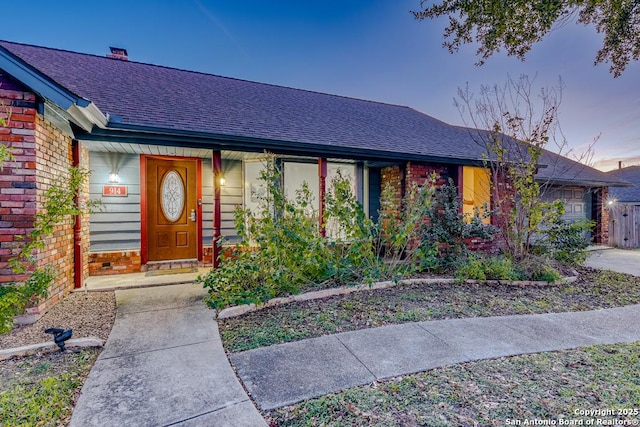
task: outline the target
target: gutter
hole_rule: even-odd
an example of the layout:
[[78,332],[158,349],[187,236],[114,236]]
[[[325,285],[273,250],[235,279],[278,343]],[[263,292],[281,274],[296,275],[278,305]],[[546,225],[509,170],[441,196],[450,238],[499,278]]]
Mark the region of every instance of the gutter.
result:
[[112,117],[106,128],[95,128],[89,133],[76,136],[81,141],[108,141],[124,143],[175,146],[221,150],[256,152],[270,151],[276,154],[294,155],[320,157],[346,157],[354,160],[387,161],[412,161],[431,162],[443,164],[458,164],[470,166],[480,166],[484,165],[484,160],[469,158],[458,158],[419,154],[413,154],[397,152],[311,143],[304,143],[260,138],[208,133],[123,124],[119,122],[117,117]]

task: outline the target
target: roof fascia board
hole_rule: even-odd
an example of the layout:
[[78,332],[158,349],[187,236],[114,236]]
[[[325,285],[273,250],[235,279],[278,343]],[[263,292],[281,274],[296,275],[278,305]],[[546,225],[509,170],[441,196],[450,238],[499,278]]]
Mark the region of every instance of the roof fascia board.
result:
[[300,143],[294,145],[290,142],[273,140],[219,135],[202,134],[195,132],[139,131],[123,129],[95,128],[89,133],[76,136],[79,141],[109,141],[117,143],[125,143],[173,146],[188,146],[192,148],[202,148],[252,152],[261,152],[267,150],[279,154],[304,155],[318,157],[339,157],[357,160],[404,161],[415,161],[474,166],[482,166],[485,161],[474,159],[459,159],[436,156],[420,155],[343,147],[330,146],[318,144]]

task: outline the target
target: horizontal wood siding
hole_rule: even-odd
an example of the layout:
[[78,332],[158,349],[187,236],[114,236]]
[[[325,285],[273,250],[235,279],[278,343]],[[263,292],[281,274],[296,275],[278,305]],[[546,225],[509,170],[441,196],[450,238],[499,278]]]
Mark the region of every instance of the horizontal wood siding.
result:
[[[94,152],[90,152],[89,159],[91,173],[90,180],[90,199],[103,201],[102,211],[90,216],[90,252],[98,252],[140,249],[140,174],[139,155],[133,154]],[[109,185],[109,175],[113,168],[117,168],[119,176],[119,185],[127,186],[128,195],[124,197],[102,197],[102,189],[104,185]]]
[[[221,189],[221,233],[227,243],[237,243],[237,236],[234,221],[234,210],[237,205],[243,206],[243,184],[242,161],[222,159],[222,168],[225,179],[225,184]],[[212,246],[213,234],[213,175],[211,161],[210,159],[204,159],[202,171],[203,193],[203,246]]]

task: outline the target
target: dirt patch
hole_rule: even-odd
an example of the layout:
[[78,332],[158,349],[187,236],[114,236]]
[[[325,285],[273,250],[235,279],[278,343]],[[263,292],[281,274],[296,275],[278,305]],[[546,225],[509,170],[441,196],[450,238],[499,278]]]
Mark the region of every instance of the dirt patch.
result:
[[115,319],[115,296],[113,292],[75,292],[68,295],[60,302],[52,307],[46,314],[33,324],[15,327],[9,334],[0,335],[0,349],[5,349],[51,341],[51,335],[43,333],[46,328],[55,327],[67,329],[73,328],[73,338],[95,336],[105,341],[108,337]]

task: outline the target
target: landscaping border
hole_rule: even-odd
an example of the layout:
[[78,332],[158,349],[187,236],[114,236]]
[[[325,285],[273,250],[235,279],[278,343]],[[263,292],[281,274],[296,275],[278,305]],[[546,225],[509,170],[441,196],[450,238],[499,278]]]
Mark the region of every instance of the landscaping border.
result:
[[515,281],[493,280],[466,280],[462,281],[452,278],[428,278],[406,279],[395,281],[387,281],[377,282],[370,285],[364,284],[353,286],[346,286],[307,292],[296,295],[271,299],[261,305],[251,304],[247,304],[229,307],[216,312],[214,319],[225,319],[237,317],[247,313],[257,311],[265,308],[272,307],[294,302],[315,300],[339,295],[343,295],[366,290],[370,290],[383,289],[395,286],[404,285],[453,284],[459,283],[472,284],[493,284],[526,287],[537,286],[535,287],[552,286],[561,284],[572,283],[578,279],[577,275],[573,276],[566,276],[555,282],[537,281]]

